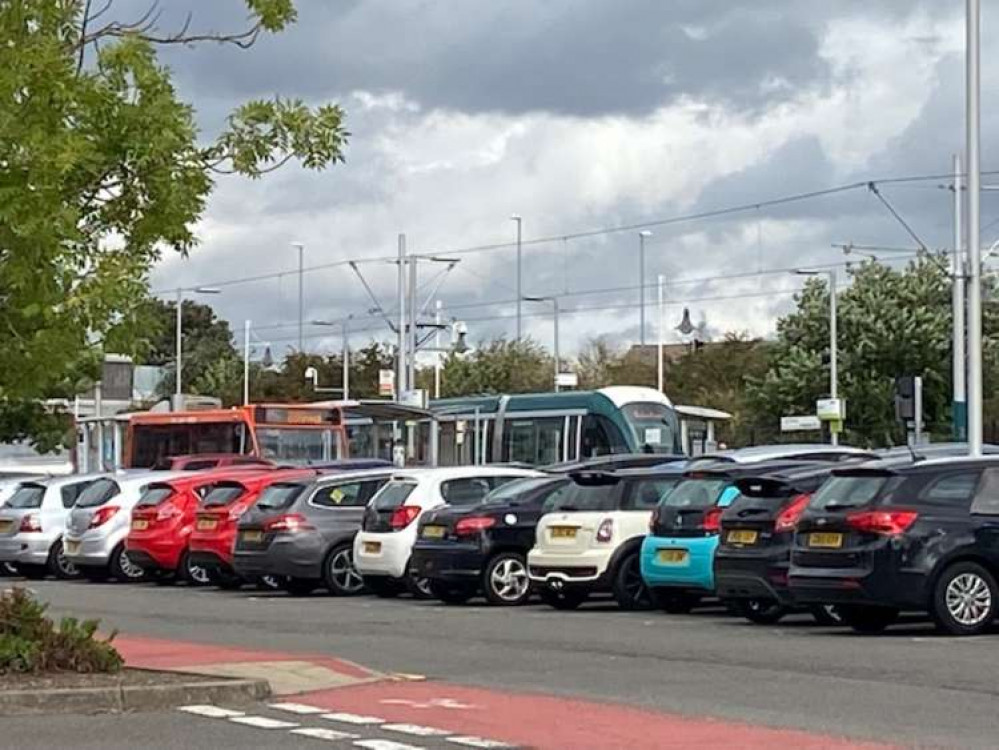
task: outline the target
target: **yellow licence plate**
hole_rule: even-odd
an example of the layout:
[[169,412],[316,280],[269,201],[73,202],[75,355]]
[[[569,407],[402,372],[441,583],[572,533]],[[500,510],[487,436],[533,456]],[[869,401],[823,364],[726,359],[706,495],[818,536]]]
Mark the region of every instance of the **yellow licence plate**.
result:
[[442,526],[425,526],[422,532],[422,536],[426,538],[439,539],[445,537],[446,527]]
[[363,549],[364,553],[369,554],[379,554],[381,551],[381,542],[375,542],[367,541],[363,543]]
[[241,533],[241,539],[245,542],[259,542],[263,540],[263,532],[260,530],[249,530]]
[[733,530],[728,532],[726,539],[728,543],[750,545],[755,544],[758,538],[758,532],[753,530]]
[[660,549],[657,553],[657,559],[659,563],[675,565],[686,563],[688,559],[688,551],[684,549]]
[[550,536],[554,539],[575,539],[577,534],[577,527],[566,527],[554,526],[550,528]]
[[148,520],[142,519],[136,519],[132,521],[131,526],[132,530],[144,530],[148,529],[149,525]]
[[64,545],[64,550],[65,554],[70,555],[74,555],[78,553],[80,549],[81,543],[78,541],[73,541],[67,540]]
[[215,530],[217,527],[217,520],[212,518],[202,518],[197,520],[196,525],[196,531],[204,531]]
[[810,533],[808,537],[808,543],[810,547],[833,548],[841,548],[843,544],[843,535],[840,533]]
[[0,520],[0,533],[8,533],[13,529],[14,523],[13,521],[8,519],[9,520]]

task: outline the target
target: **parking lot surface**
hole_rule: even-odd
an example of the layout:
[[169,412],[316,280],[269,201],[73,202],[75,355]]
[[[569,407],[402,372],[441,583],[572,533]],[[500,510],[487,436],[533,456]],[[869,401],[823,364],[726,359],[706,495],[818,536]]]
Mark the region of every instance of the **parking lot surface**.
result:
[[[774,627],[754,626],[710,607],[681,617],[656,612],[624,613],[595,601],[576,612],[557,612],[539,604],[513,610],[480,606],[453,607],[404,599],[306,597],[174,587],[45,582],[31,584],[54,613],[103,618],[105,629],[117,628],[125,634],[202,642],[234,647],[329,654],[384,672],[419,675],[447,684],[593,701],[611,707],[647,709],[707,723],[715,719],[902,746],[937,747],[994,747],[999,718],[996,713],[999,634],[963,639],[938,636],[926,622],[906,621],[881,636],[864,637],[843,629],[815,626],[808,617],[791,618]],[[63,717],[47,725],[46,732],[89,733],[73,722],[139,722],[157,733],[191,725],[191,717],[171,713],[101,719]],[[212,732],[218,735],[217,747],[257,747],[255,736],[237,743],[246,726],[211,725],[193,746],[206,746]],[[15,747],[42,747],[28,720],[16,720],[7,726]],[[316,741],[291,734],[281,747]],[[157,746],[170,747],[184,736],[185,729]]]

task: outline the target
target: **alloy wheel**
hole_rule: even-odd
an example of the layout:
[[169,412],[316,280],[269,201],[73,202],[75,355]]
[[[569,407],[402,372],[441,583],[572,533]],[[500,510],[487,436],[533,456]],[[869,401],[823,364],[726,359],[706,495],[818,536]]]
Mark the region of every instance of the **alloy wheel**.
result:
[[329,578],[343,594],[353,594],[358,592],[365,586],[364,579],[357,571],[353,563],[352,549],[346,547],[331,555],[328,564]]
[[964,572],[957,576],[947,584],[945,599],[948,612],[953,619],[962,625],[971,627],[979,625],[989,616],[992,610],[992,594],[987,582],[974,572]]
[[187,574],[190,581],[198,585],[208,585],[211,580],[207,569],[201,566],[188,563],[187,566]]
[[71,562],[67,559],[63,551],[60,549],[56,555],[55,562],[60,574],[66,578],[74,578],[80,575],[80,570]]
[[623,587],[629,598],[635,604],[637,608],[651,608],[652,604],[651,594],[644,580],[641,575],[639,558],[636,554],[632,560],[628,563],[624,574]]
[[490,576],[490,585],[497,596],[505,601],[516,601],[522,599],[529,589],[530,583],[526,567],[520,560],[511,557],[504,560],[495,566]]
[[123,550],[119,554],[119,566],[123,574],[130,579],[139,579],[144,577],[145,573],[144,569],[134,564],[128,556],[127,551]]

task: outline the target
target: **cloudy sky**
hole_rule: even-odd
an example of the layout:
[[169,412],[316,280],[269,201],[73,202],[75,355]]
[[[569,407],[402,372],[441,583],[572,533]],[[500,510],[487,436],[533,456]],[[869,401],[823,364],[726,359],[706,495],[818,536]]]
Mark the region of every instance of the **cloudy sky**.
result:
[[[227,111],[244,100],[278,95],[343,105],[352,135],[345,165],[317,174],[291,166],[260,181],[221,179],[199,231],[203,245],[187,259],[165,257],[152,276],[156,291],[286,271],[281,277],[230,286],[210,300],[237,330],[250,317],[260,336],[281,352],[297,338],[297,255],[290,243],[305,243],[305,266],[392,255],[403,231],[413,252],[451,253],[462,260],[439,286],[447,316],[467,320],[471,341],[514,332],[515,213],[523,216],[525,294],[561,296],[563,348],[573,351],[590,337],[608,333],[623,346],[639,338],[638,224],[658,222],[647,241],[648,339],[655,340],[655,276],[665,274],[668,327],[676,326],[684,306],[716,336],[733,329],[768,336],[802,278],[774,270],[845,261],[833,242],[912,247],[914,242],[873,194],[863,189],[706,219],[671,223],[664,220],[862,181],[947,173],[963,141],[963,2],[907,0],[300,0],[297,26],[246,51],[212,46],[166,53],[183,95],[195,104],[206,137],[220,129]],[[306,320],[356,317],[354,344],[390,337],[357,278],[343,266],[305,274]],[[942,180],[881,185],[881,191],[931,248],[951,245],[952,199]],[[198,29],[239,29],[246,14],[241,0],[169,0],[160,24],[169,29],[190,8]],[[985,0],[983,167],[996,167],[989,145],[999,126],[989,95],[999,70],[992,31],[999,2]],[[360,266],[387,309],[395,308],[395,268],[384,261]],[[549,346],[552,328],[549,307],[525,302],[525,331]],[[328,329],[308,328],[308,349],[328,351],[340,345]],[[999,218],[999,197],[985,196],[983,226]],[[419,278],[425,294],[431,291],[440,268],[426,265]],[[999,222],[984,230],[985,242],[999,236]]]

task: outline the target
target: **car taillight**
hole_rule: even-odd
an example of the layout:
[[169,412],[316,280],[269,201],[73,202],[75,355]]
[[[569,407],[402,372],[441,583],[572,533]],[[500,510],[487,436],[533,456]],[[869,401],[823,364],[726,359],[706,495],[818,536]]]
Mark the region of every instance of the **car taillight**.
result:
[[458,536],[471,536],[476,534],[495,525],[496,519],[492,517],[467,517],[459,520],[455,527],[455,534]]
[[305,517],[299,514],[285,514],[271,519],[264,523],[263,527],[265,531],[284,532],[294,532],[302,530],[310,530],[314,528]]
[[405,528],[411,524],[419,515],[422,509],[418,506],[404,505],[395,509],[390,519],[390,525],[393,530],[400,530]]
[[918,512],[910,510],[896,510],[861,511],[851,513],[846,516],[846,523],[851,529],[862,532],[886,535],[898,535],[903,533],[918,519]]
[[32,513],[24,516],[22,519],[18,530],[23,533],[37,533],[42,531],[39,514]]
[[724,509],[719,507],[713,507],[705,512],[703,518],[701,525],[702,530],[709,533],[719,533],[721,524],[721,519]]
[[810,494],[799,494],[792,499],[791,503],[778,514],[775,521],[775,532],[784,532],[793,531],[799,519],[809,503],[811,496]]
[[248,509],[248,504],[244,503],[237,503],[228,512],[228,518],[230,521],[239,519]]
[[598,527],[596,534],[596,541],[605,543],[610,542],[613,536],[613,519],[607,518],[602,521]]
[[98,509],[91,518],[88,529],[92,529],[97,528],[108,522],[111,518],[115,516],[119,510],[119,507],[115,506],[105,506]]

